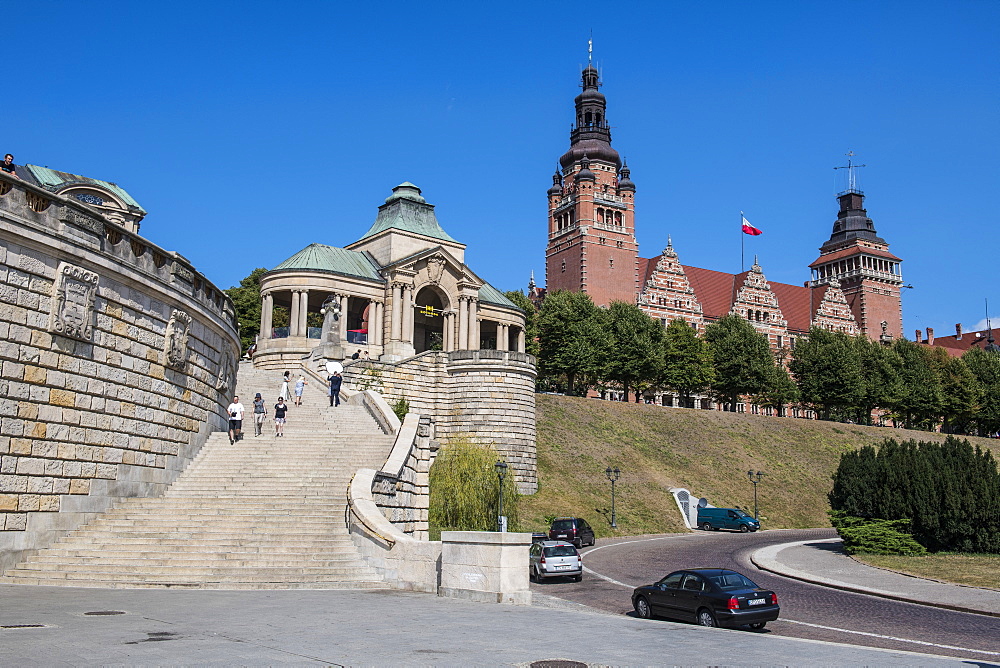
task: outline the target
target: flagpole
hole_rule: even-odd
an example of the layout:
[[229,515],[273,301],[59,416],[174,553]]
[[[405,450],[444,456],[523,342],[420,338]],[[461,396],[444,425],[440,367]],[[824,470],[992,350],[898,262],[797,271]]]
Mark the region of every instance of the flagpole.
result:
[[741,210],[740,239],[741,237],[741,274],[744,270],[745,263],[744,258],[744,253],[745,235],[743,232],[742,226],[744,217],[744,214]]

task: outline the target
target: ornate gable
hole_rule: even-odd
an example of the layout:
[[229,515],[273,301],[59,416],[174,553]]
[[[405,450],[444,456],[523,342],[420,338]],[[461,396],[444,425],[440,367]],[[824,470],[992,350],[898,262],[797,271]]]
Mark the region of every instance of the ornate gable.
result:
[[[850,335],[856,335],[859,331],[856,320],[837,279],[833,278],[828,283],[821,300],[814,313],[811,324],[832,331],[842,331]],[[813,288],[817,290],[822,290],[822,288]]]
[[638,297],[638,306],[653,318],[658,318],[666,324],[678,318],[683,319],[694,327],[701,328],[703,324],[703,309],[695,294],[677,254],[668,237],[668,245],[657,260],[654,269],[648,271]]
[[760,332],[768,337],[772,347],[780,346],[778,338],[786,336],[788,323],[783,315],[777,298],[755,258],[755,262],[750,271],[746,272],[743,283],[737,287],[735,297],[730,312],[746,319]]

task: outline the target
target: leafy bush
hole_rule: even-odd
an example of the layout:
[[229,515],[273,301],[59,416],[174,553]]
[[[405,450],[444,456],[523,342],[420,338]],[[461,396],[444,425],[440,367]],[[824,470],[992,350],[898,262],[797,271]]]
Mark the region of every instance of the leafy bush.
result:
[[842,511],[831,511],[829,515],[832,523],[843,541],[845,551],[849,554],[863,553],[870,554],[915,556],[926,554],[927,550],[908,533],[911,523],[909,519],[886,520],[880,519],[868,519],[850,516]]
[[400,397],[391,407],[393,411],[401,422],[409,411],[409,403],[405,397]]
[[886,440],[878,449],[870,446],[842,454],[829,497],[832,509],[857,518],[889,520],[908,519],[913,538],[930,551],[1000,553],[1000,473],[990,451],[972,447],[967,440],[949,437],[942,443]]
[[[497,529],[497,521],[499,482],[494,465],[502,459],[492,447],[478,445],[459,437],[452,440],[440,450],[429,472],[429,487],[430,495],[429,520],[433,539],[442,530],[493,531]],[[504,483],[504,513],[508,518],[508,530],[516,530],[518,523],[518,495],[512,469],[508,469],[508,473]]]

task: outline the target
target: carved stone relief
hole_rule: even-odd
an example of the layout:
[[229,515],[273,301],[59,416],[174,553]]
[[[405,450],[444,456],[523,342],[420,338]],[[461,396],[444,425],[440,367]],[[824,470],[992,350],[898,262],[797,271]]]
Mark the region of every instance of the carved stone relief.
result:
[[427,260],[428,279],[431,284],[438,285],[443,275],[446,263],[446,259],[441,256],[433,256]]
[[167,366],[183,370],[187,363],[189,330],[192,319],[190,315],[180,310],[173,310],[165,332],[165,346],[164,350]]
[[228,392],[231,385],[233,362],[232,354],[227,353],[223,353],[223,357],[220,366],[220,370],[216,385],[216,389],[224,394]]
[[62,261],[58,267],[56,279],[53,284],[52,305],[49,330],[65,336],[90,341],[93,333],[93,316],[96,291],[99,280],[99,274]]

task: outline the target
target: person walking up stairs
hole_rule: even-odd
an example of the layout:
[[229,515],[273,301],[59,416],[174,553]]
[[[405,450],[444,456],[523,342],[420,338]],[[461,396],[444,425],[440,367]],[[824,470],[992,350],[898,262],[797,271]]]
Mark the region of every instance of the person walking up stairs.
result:
[[[386,586],[358,555],[345,524],[346,489],[356,469],[381,467],[391,448],[394,437],[383,434],[364,407],[345,404],[336,409],[326,408],[327,396],[320,390],[306,388],[301,406],[288,407],[285,436],[277,438],[265,428],[263,436],[231,445],[225,432],[214,433],[194,460],[160,498],[129,498],[88,524],[72,532],[4,574],[0,582],[89,587],[178,587],[230,589],[306,588],[378,588]],[[253,396],[261,390],[265,402],[276,400],[261,389],[279,387],[280,373],[253,369],[249,363],[241,363],[236,395]],[[334,421],[324,414],[337,410]]]

